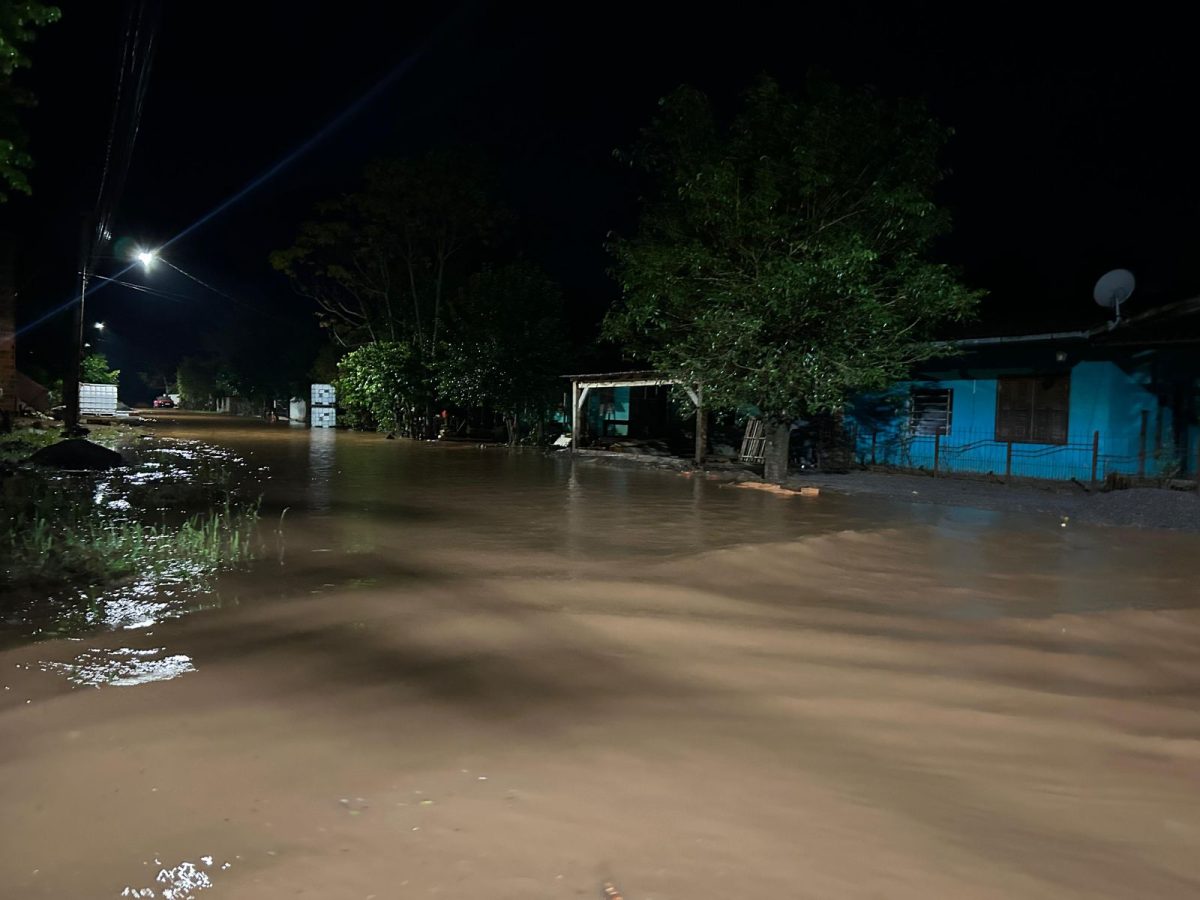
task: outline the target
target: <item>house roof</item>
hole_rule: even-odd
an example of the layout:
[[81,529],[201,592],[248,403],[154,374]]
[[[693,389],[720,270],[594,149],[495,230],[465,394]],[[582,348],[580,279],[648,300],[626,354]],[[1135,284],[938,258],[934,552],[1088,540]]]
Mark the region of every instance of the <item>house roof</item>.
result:
[[961,349],[1008,344],[1022,344],[1075,341],[1089,341],[1099,345],[1122,346],[1200,343],[1200,296],[1156,307],[1116,321],[1105,322],[1088,329],[1005,336],[979,337],[945,341],[945,347]]

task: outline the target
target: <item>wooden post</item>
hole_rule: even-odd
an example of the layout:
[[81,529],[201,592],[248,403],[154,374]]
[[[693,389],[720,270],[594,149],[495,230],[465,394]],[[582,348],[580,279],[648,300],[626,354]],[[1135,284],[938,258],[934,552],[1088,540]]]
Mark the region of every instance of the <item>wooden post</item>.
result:
[[1011,478],[1012,468],[1012,459],[1013,445],[1012,441],[1008,441],[1006,445],[1006,479]]
[[933,477],[937,477],[940,457],[940,432],[935,432],[933,468]]
[[1138,477],[1141,478],[1145,476],[1146,466],[1147,441],[1148,427],[1148,411],[1143,409],[1140,414],[1140,438],[1138,462]]
[[570,451],[573,455],[578,445],[578,427],[579,409],[578,384],[576,380],[572,378],[571,399],[571,416],[570,420],[571,428],[571,436]]
[[1091,481],[1094,486],[1097,482],[1099,450],[1100,433],[1097,429],[1093,434],[1092,451],[1091,474]]
[[877,430],[873,430],[872,434],[871,451],[871,461],[873,467],[876,463]]
[[697,467],[702,466],[706,455],[707,447],[707,416],[703,404],[703,397],[701,385],[697,385],[695,389],[696,413],[695,442],[695,463]]
[[1163,406],[1160,400],[1156,407],[1155,432],[1154,452],[1155,470],[1155,474],[1158,474],[1160,470],[1160,461],[1162,453],[1163,437],[1162,433],[1163,423]]

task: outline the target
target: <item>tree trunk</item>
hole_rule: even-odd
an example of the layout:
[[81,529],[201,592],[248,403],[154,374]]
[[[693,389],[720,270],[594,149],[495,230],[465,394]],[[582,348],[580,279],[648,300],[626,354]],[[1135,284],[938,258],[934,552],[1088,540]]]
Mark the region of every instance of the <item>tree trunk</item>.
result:
[[772,419],[763,423],[767,438],[764,453],[764,478],[768,483],[783,484],[789,472],[790,436],[791,426],[790,422],[779,422]]
[[514,415],[505,415],[504,420],[508,433],[508,446],[512,447],[516,445],[518,437],[518,418]]

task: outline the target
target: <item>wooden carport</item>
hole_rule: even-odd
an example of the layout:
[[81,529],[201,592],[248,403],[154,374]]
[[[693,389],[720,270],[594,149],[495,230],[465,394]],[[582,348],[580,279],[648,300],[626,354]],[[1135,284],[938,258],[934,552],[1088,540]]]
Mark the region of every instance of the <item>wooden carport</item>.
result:
[[707,417],[704,410],[702,390],[700,384],[686,384],[663,373],[652,371],[629,371],[624,372],[566,375],[571,382],[571,453],[577,449],[580,414],[589,392],[594,389],[644,387],[681,385],[695,406],[696,412],[695,445],[694,460],[697,465],[702,465],[707,449]]

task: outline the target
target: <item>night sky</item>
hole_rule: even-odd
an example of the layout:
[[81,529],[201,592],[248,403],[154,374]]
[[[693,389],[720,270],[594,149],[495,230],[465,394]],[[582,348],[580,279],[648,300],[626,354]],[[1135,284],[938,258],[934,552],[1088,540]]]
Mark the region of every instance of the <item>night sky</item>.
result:
[[[154,247],[189,227],[303,144],[390,73],[394,77],[353,115],[278,173],[171,247],[170,259],[236,301],[214,294],[169,271],[129,274],[177,296],[167,300],[114,287],[95,294],[87,318],[108,323],[103,349],[130,375],[155,355],[174,359],[201,346],[208,331],[251,321],[265,342],[313,340],[310,309],[267,264],[269,251],[286,246],[314,201],[354,188],[364,163],[377,156],[464,145],[481,149],[496,167],[504,200],[520,215],[519,244],[565,286],[575,338],[587,341],[616,290],[606,277],[605,233],[635,223],[637,184],[612,157],[652,116],[658,99],[683,81],[697,84],[727,109],[761,71],[796,86],[814,65],[843,82],[873,85],[886,94],[926,96],[936,117],[955,128],[942,198],[954,213],[955,231],[940,250],[942,258],[961,267],[969,284],[991,291],[976,332],[1034,331],[1089,324],[1099,318],[1090,287],[1106,268],[1131,267],[1140,281],[1134,305],[1179,299],[1200,292],[1200,186],[1193,130],[1200,85],[1187,25],[1164,8],[1140,3],[1109,19],[1094,6],[922,4],[723,5],[708,14],[697,4],[306,4],[260,0],[252,3],[164,2],[140,133],[114,233]],[[63,2],[63,20],[41,33],[23,81],[37,92],[40,106],[27,116],[36,166],[33,199],[12,201],[2,213],[20,240],[20,320],[28,323],[70,298],[76,266],[80,213],[91,206],[97,189],[123,23],[123,3]],[[23,334],[18,353],[29,369],[59,368],[67,314]]]

